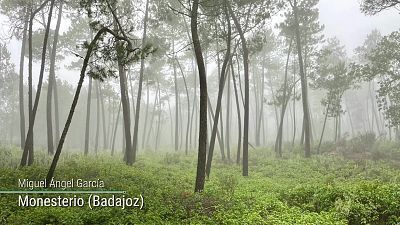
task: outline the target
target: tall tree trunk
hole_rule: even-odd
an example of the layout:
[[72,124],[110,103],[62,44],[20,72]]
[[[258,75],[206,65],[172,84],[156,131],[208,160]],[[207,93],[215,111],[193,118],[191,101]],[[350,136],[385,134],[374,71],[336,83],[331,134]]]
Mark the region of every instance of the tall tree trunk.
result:
[[96,127],[95,142],[95,146],[94,151],[97,156],[98,153],[99,137],[100,119],[100,96],[99,85],[99,81],[97,81],[95,82],[96,94]]
[[230,76],[229,69],[228,67],[227,84],[228,85],[227,92],[227,100],[226,105],[227,103],[226,118],[226,125],[225,123],[226,129],[225,128],[226,132],[225,131],[226,139],[225,137],[226,142],[227,158],[229,162],[231,160],[230,143],[230,123],[231,99],[231,91]]
[[88,65],[90,57],[97,41],[101,36],[104,32],[109,32],[108,28],[103,27],[103,28],[98,31],[94,38],[90,43],[85,57],[83,63],[78,84],[73,100],[67,119],[59,142],[46,178],[46,184],[48,184],[53,177],[62,149],[64,142],[70,126],[75,109],[78,102],[79,97],[82,86],[86,73],[86,69]]
[[207,80],[205,66],[201,48],[200,41],[198,35],[198,30],[197,26],[198,20],[198,12],[199,0],[193,0],[191,14],[191,30],[194,49],[199,72],[200,94],[200,114],[199,133],[198,156],[197,168],[196,177],[195,188],[195,192],[202,192],[204,188],[205,176],[206,153],[207,143]]
[[179,97],[177,83],[177,77],[175,61],[174,60],[172,61],[173,67],[174,84],[175,98],[175,130],[174,128],[175,134],[175,138],[174,147],[175,151],[178,151],[179,147]]
[[325,130],[327,120],[329,107],[329,103],[326,108],[326,110],[324,120],[323,126],[319,142],[317,150],[317,154],[320,154],[320,149],[322,142],[323,137]]
[[158,98],[158,119],[156,135],[156,140],[155,151],[157,151],[158,150],[159,142],[160,133],[161,121],[162,103],[161,102],[161,93],[159,80],[157,79]]
[[302,101],[303,105],[304,121],[304,130],[305,146],[304,144],[305,157],[307,158],[311,157],[310,140],[310,115],[309,110],[308,99],[307,80],[304,72],[304,68],[302,54],[302,50],[300,33],[297,4],[296,0],[294,0],[293,8],[294,12],[295,24],[295,28],[296,40],[298,56],[300,71],[301,82],[302,92]]
[[[211,103],[211,102],[208,95],[208,97],[207,101],[208,105],[209,118],[210,128],[211,130],[213,126],[213,123],[215,116]],[[222,142],[221,137],[218,126],[217,128],[216,135],[218,142],[218,143],[220,147],[221,157],[223,159],[225,159],[225,154],[224,154]],[[208,155],[209,148],[209,144],[208,142],[207,153]]]
[[150,99],[149,101],[150,95],[149,86],[149,79],[147,75],[146,80],[146,105],[145,114],[144,123],[142,139],[142,149],[145,149],[145,143],[147,128],[147,124],[149,111]]
[[89,147],[90,131],[90,127],[91,103],[92,81],[92,77],[89,77],[88,92],[87,102],[86,119],[85,137],[85,142],[84,155],[87,156],[89,152]]
[[103,140],[103,148],[104,150],[108,148],[107,143],[107,130],[106,126],[105,111],[104,102],[104,98],[102,90],[100,83],[99,84],[99,93],[101,106],[102,116],[102,122]]
[[238,127],[238,138],[237,153],[237,157],[236,162],[239,166],[240,162],[240,153],[242,136],[241,121],[240,105],[239,100],[238,92],[236,84],[236,82],[232,60],[231,61],[230,63],[232,76],[234,89],[236,104],[237,111]]
[[26,133],[25,128],[25,124],[24,93],[23,89],[24,87],[24,69],[25,53],[25,49],[27,36],[27,32],[29,20],[29,13],[27,8],[25,8],[25,19],[23,31],[23,35],[21,49],[20,57],[19,74],[19,101],[20,123],[20,145],[21,149],[24,149],[25,143],[25,137]]
[[295,140],[296,136],[296,77],[295,64],[293,59],[293,132],[292,143],[292,147],[294,147]]
[[158,103],[157,101],[158,101],[157,95],[158,93],[158,85],[157,88],[155,92],[155,95],[154,100],[152,113],[149,126],[149,130],[147,134],[146,143],[145,141],[146,145],[144,146],[149,146],[149,141],[153,126],[154,120],[156,109],[156,107]]
[[187,124],[186,135],[185,148],[185,152],[186,156],[188,154],[189,142],[189,138],[190,120],[190,102],[189,91],[187,85],[186,79],[182,68],[177,58],[175,58],[176,61],[181,72],[185,87],[186,94],[187,98]]
[[[138,93],[136,102],[136,106],[135,121],[134,128],[133,141],[132,139],[134,162],[136,158],[137,149],[138,145],[138,131],[140,114],[141,102],[142,89],[144,72],[145,65],[144,64],[144,58],[141,59],[140,67],[140,71],[138,85]],[[144,27],[142,39],[142,46],[146,45],[147,33],[148,12],[149,10],[149,0],[146,0],[146,5],[144,21]]]
[[[215,144],[215,140],[218,127],[219,118],[221,117],[221,123],[222,121],[222,116],[220,115],[222,102],[222,97],[224,89],[227,73],[228,72],[226,72],[229,61],[231,57],[231,27],[230,23],[229,14],[227,10],[227,6],[225,5],[225,7],[224,5],[226,21],[228,26],[228,33],[226,37],[227,49],[225,53],[224,60],[221,71],[219,85],[217,101],[213,126],[211,136],[209,148],[209,152],[207,158],[206,171],[206,175],[209,177],[211,169],[211,165],[213,156],[213,152]],[[224,161],[224,154],[223,154],[222,153],[222,158]],[[222,146],[221,151],[223,153],[223,149],[223,147]],[[222,132],[221,135],[223,135]]]
[[58,95],[57,82],[56,76],[53,83],[54,99],[54,111],[55,117],[54,115],[55,129],[55,142],[54,142],[57,147],[60,137],[60,127],[59,110]]
[[119,122],[120,113],[122,104],[122,102],[120,102],[117,115],[114,129],[113,133],[112,144],[111,155],[113,156],[115,152],[115,143],[117,131],[118,126]]
[[[197,130],[196,128],[194,132],[193,131],[193,118],[194,116],[197,103],[196,95],[197,91],[196,92],[197,86],[197,77],[195,75],[196,71],[194,70],[193,69],[194,77],[195,81],[194,79],[193,97],[193,103],[191,116],[190,121],[190,148],[192,148],[192,132],[195,134],[196,134]],[[192,64],[194,64],[193,61]],[[194,65],[193,66],[194,68]]]
[[275,144],[275,151],[279,157],[282,157],[282,149],[283,123],[287,105],[289,101],[290,96],[291,95],[287,93],[288,89],[288,70],[290,55],[291,54],[292,42],[293,39],[291,38],[287,55],[285,70],[284,86],[283,93],[283,98],[281,112],[280,117],[280,121],[279,125],[278,132]]
[[46,113],[47,117],[47,138],[48,150],[48,154],[53,155],[54,153],[53,133],[52,114],[52,105],[53,91],[55,80],[55,63],[56,59],[57,47],[59,35],[60,25],[61,25],[62,13],[63,2],[61,0],[59,7],[57,21],[56,28],[54,32],[53,44],[52,44],[50,60],[50,66],[48,82],[47,99],[47,103],[46,107],[47,107]]
[[243,176],[248,176],[248,147],[249,143],[248,141],[249,119],[249,66],[248,51],[245,37],[239,22],[232,9],[230,5],[228,4],[229,11],[232,18],[238,31],[241,41],[243,53],[244,76],[245,87],[244,112],[244,123],[243,146]]
[[130,108],[128,99],[128,95],[126,77],[126,71],[123,65],[119,62],[118,61],[118,66],[120,82],[121,96],[122,107],[124,124],[125,138],[125,146],[126,148],[124,152],[125,152],[126,158],[126,163],[127,165],[131,165],[135,162],[135,158],[132,147],[131,141],[130,120]]
[[[21,166],[26,166],[26,161],[28,161],[28,165],[32,165],[34,160],[33,139],[33,131],[36,114],[39,102],[41,91],[43,80],[45,65],[47,46],[48,39],[49,35],[51,21],[53,8],[54,8],[54,4],[55,0],[51,0],[50,10],[49,11],[47,23],[43,43],[41,59],[41,64],[38,84],[36,92],[35,101],[32,109],[28,132],[26,140],[28,141],[28,144],[25,144],[24,153],[23,151],[21,162]],[[30,39],[32,38],[32,25],[34,16],[39,9],[40,12],[40,8],[34,12],[31,16],[30,25]]]
[[259,146],[260,146],[261,127],[264,113],[264,89],[265,73],[265,69],[264,64],[263,62],[262,68],[262,72],[261,77],[262,75],[260,86],[261,86],[260,99],[259,113],[257,122],[256,139],[256,145]]

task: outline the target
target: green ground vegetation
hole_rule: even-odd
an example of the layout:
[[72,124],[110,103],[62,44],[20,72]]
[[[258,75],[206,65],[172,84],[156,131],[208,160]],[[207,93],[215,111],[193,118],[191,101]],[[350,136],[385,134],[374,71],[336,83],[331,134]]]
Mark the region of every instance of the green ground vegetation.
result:
[[[379,148],[391,153],[388,157],[383,153],[362,151],[358,157],[347,158],[340,154],[329,152],[333,145],[324,145],[325,154],[307,159],[300,157],[301,147],[295,148],[282,159],[276,159],[271,149],[250,149],[250,177],[242,177],[240,167],[231,162],[216,161],[203,193],[193,194],[196,163],[195,153],[191,152],[188,156],[177,153],[146,152],[139,154],[139,160],[132,166],[126,166],[121,159],[122,155],[111,157],[105,151],[97,156],[84,157],[80,154],[66,153],[62,158],[56,172],[56,178],[60,180],[76,178],[105,180],[105,189],[127,190],[127,195],[143,195],[145,204],[143,209],[133,208],[122,209],[118,208],[97,208],[92,210],[87,207],[54,208],[46,207],[34,207],[30,208],[17,206],[17,194],[0,195],[0,224],[179,224],[325,224],[362,224],[391,225],[400,224],[400,164],[395,157],[398,152],[398,145],[391,143],[380,143]],[[37,154],[35,166],[17,169],[19,152],[17,148],[1,147],[0,152],[1,167],[0,172],[0,190],[15,189],[17,178],[44,179],[51,159],[43,152]],[[349,142],[345,146],[349,147],[353,143]],[[390,161],[381,157],[393,158]]]

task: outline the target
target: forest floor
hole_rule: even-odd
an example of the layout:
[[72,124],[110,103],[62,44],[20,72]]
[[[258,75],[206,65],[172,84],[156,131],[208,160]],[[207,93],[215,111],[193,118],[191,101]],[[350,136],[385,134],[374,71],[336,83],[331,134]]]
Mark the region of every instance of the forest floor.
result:
[[[176,153],[140,153],[137,162],[132,166],[128,166],[123,163],[120,156],[110,157],[105,152],[97,156],[87,157],[72,153],[64,154],[56,170],[56,180],[65,180],[81,178],[88,180],[104,180],[106,190],[127,190],[127,196],[137,196],[141,194],[144,198],[144,209],[134,208],[104,207],[91,210],[88,206],[80,207],[18,207],[18,194],[0,194],[0,224],[178,224],[302,224],[306,225],[315,224],[400,224],[400,163],[391,163],[380,160],[350,160],[334,155],[314,156],[310,159],[305,159],[299,155],[294,154],[284,159],[276,159],[270,149],[250,150],[249,177],[241,177],[241,168],[234,163],[223,162],[216,157],[210,177],[206,182],[204,193],[193,194],[196,166],[196,155],[193,151],[189,156]],[[0,190],[14,190],[20,177],[32,180],[42,180],[46,175],[50,159],[43,153],[36,154],[36,165],[18,170],[18,149],[0,148]],[[76,195],[87,199],[87,194]],[[53,197],[57,194],[46,194],[46,197]],[[64,197],[74,197],[67,193]],[[32,194],[33,197],[44,196]]]

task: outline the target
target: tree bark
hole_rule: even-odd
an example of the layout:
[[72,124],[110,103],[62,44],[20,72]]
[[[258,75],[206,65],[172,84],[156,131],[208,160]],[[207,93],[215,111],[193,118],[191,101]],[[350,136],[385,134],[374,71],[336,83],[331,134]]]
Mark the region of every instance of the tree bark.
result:
[[89,147],[90,131],[90,127],[91,103],[92,81],[92,77],[89,77],[88,92],[87,103],[86,116],[86,120],[85,137],[85,142],[84,155],[87,156],[89,152]]
[[243,53],[244,76],[245,87],[244,100],[244,119],[243,142],[243,173],[242,171],[243,176],[248,176],[248,147],[249,143],[248,141],[249,119],[249,66],[248,51],[245,37],[239,22],[232,9],[230,5],[228,3],[228,8],[230,12],[232,18],[238,31],[241,41]]
[[48,150],[48,154],[53,155],[54,153],[53,133],[52,114],[52,105],[53,91],[55,80],[55,65],[57,49],[58,39],[62,16],[62,12],[63,2],[61,1],[59,6],[57,22],[55,31],[54,32],[53,44],[52,46],[50,60],[50,68],[48,81],[47,100],[47,108],[46,112],[47,118],[47,138]]
[[236,104],[237,111],[238,127],[238,140],[237,153],[237,157],[236,162],[239,166],[240,162],[240,158],[241,142],[242,138],[241,119],[240,106],[238,92],[236,84],[236,82],[232,60],[231,61],[230,63],[232,76],[234,89]]
[[279,155],[277,156],[282,157],[282,146],[283,126],[284,118],[285,114],[287,105],[289,101],[289,96],[288,98],[287,92],[288,86],[287,88],[288,78],[288,68],[292,45],[292,38],[290,41],[287,57],[285,69],[284,87],[283,94],[283,99],[281,111],[280,120],[277,137],[276,139],[275,146],[275,152]]
[[113,133],[112,144],[111,155],[113,156],[115,152],[115,143],[117,130],[119,122],[120,113],[122,104],[122,102],[120,102],[117,115],[116,119],[115,126]]
[[[217,103],[215,111],[214,123],[213,124],[211,136],[209,148],[209,152],[207,157],[206,172],[207,177],[209,177],[210,176],[211,166],[212,161],[216,135],[218,127],[219,118],[221,117],[221,121],[223,119],[220,115],[222,102],[222,97],[224,89],[227,74],[226,70],[231,56],[231,27],[229,19],[229,14],[227,10],[227,6],[225,5],[225,15],[228,26],[228,33],[226,38],[227,48],[226,52],[225,53],[224,60],[221,71],[219,85],[217,101]],[[222,154],[222,158],[224,161],[224,154]],[[223,152],[223,147],[221,148],[222,152]]]
[[19,102],[20,122],[20,145],[21,149],[24,149],[25,143],[25,137],[26,133],[25,128],[25,121],[24,100],[24,90],[23,92],[24,84],[24,69],[25,53],[25,49],[27,36],[27,32],[29,20],[29,13],[26,7],[25,12],[25,19],[23,31],[23,35],[21,49],[20,57],[19,76]]
[[200,95],[200,115],[199,132],[198,157],[196,177],[195,188],[195,192],[202,192],[204,188],[205,176],[206,153],[207,141],[207,80],[205,66],[201,48],[200,41],[198,35],[198,30],[197,26],[198,20],[198,12],[199,0],[193,0],[191,14],[191,30],[194,49],[199,73]]
[[189,91],[187,85],[186,79],[182,68],[177,58],[175,58],[176,61],[181,72],[185,87],[186,94],[187,98],[187,122],[186,135],[185,148],[185,152],[186,156],[188,154],[189,142],[189,138],[190,120],[190,102]]
[[[138,93],[136,103],[136,109],[135,118],[134,131],[132,143],[133,147],[133,156],[135,162],[136,157],[138,142],[138,131],[140,114],[141,102],[142,89],[144,72],[145,65],[144,64],[144,60],[142,57],[140,65],[140,71],[138,85]],[[146,0],[146,5],[144,23],[144,27],[142,39],[142,46],[144,46],[146,42],[147,36],[147,26],[148,18],[149,4],[149,0]]]
[[59,142],[46,178],[46,184],[49,184],[50,180],[53,178],[54,174],[62,149],[64,142],[70,126],[75,109],[78,102],[79,96],[85,76],[86,72],[86,69],[88,65],[91,54],[96,43],[103,33],[108,32],[112,32],[107,28],[103,27],[103,28],[99,30],[94,38],[90,43],[85,57],[83,63],[78,84],[73,100],[67,119]]
[[295,24],[295,31],[297,48],[299,64],[300,69],[301,85],[302,93],[302,97],[304,120],[304,136],[305,142],[304,146],[305,156],[307,158],[311,157],[310,140],[310,114],[309,110],[308,99],[307,80],[304,72],[304,68],[302,54],[302,50],[300,34],[297,6],[296,0],[294,0],[293,8],[294,12]]
[[[41,61],[41,65],[40,70],[39,79],[36,92],[35,101],[31,113],[31,117],[29,123],[29,127],[26,140],[29,142],[26,144],[23,152],[21,162],[21,166],[26,166],[26,161],[28,161],[28,165],[32,165],[34,160],[33,139],[33,131],[35,120],[37,110],[39,102],[41,91],[43,80],[45,65],[47,45],[49,35],[52,13],[53,9],[55,0],[52,0],[51,3],[49,12],[48,17],[46,29],[43,42]],[[31,31],[32,31],[33,18],[36,12],[40,11],[42,9],[38,8],[35,12],[31,14],[30,27],[30,44],[32,44],[32,35]]]
[[147,128],[148,117],[149,111],[150,99],[149,83],[149,79],[147,75],[146,80],[146,105],[145,114],[144,123],[142,139],[142,149],[145,149],[145,143]]

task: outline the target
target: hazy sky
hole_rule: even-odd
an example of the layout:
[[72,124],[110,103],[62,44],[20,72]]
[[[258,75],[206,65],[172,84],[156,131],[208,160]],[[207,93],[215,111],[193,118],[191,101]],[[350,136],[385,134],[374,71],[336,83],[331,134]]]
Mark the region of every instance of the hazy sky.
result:
[[[354,48],[361,45],[366,37],[373,29],[377,29],[384,35],[396,30],[400,30],[400,11],[395,9],[387,10],[375,16],[366,16],[359,11],[359,0],[320,0],[319,6],[320,12],[320,22],[325,25],[324,33],[326,37],[337,37],[346,47],[348,54],[352,56]],[[20,43],[14,40],[9,43],[9,48],[12,54],[13,62],[18,66],[19,60]],[[59,77],[74,83],[78,80],[79,72],[72,72],[62,69],[61,73],[58,74]],[[1,15],[0,23],[2,37],[8,30],[4,24],[5,18]],[[39,67],[35,62],[34,71],[39,71]],[[34,82],[37,81],[38,74],[35,73]]]
[[325,30],[324,32],[326,37],[332,37],[336,36],[346,47],[349,54],[352,54],[354,49],[362,44],[367,35],[374,29],[378,29],[382,35],[388,34],[400,28],[400,11],[395,9],[386,10],[374,16],[366,16],[359,11],[360,1],[358,0],[320,0],[319,6],[320,12],[320,22],[325,25]]

